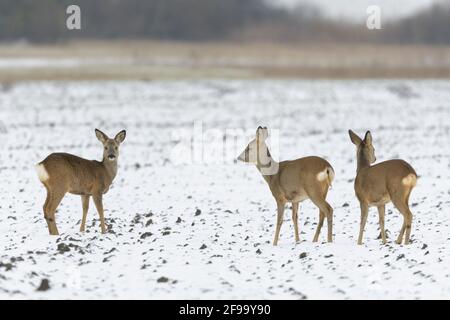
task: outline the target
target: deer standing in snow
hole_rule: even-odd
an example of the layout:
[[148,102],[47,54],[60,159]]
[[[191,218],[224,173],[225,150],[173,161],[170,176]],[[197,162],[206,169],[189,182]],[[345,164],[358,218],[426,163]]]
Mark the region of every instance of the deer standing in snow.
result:
[[102,161],[88,160],[66,153],[55,153],[51,154],[44,160],[36,165],[37,174],[47,191],[47,197],[43,207],[45,219],[47,223],[50,235],[59,235],[56,224],[55,217],[56,210],[66,193],[70,193],[80,195],[82,200],[83,215],[80,230],[82,233],[85,229],[86,218],[89,206],[90,197],[92,196],[100,218],[101,229],[102,233],[106,233],[102,197],[109,189],[117,173],[117,164],[119,153],[119,147],[126,137],[126,130],[120,132],[112,139],[98,129],[95,129],[97,139],[102,143],[104,148]]
[[386,244],[385,224],[385,204],[392,202],[402,215],[404,219],[403,224],[396,242],[397,244],[401,244],[405,234],[405,244],[410,243],[410,236],[412,220],[412,214],[409,208],[409,199],[412,189],[416,186],[417,180],[417,175],[412,166],[403,160],[398,159],[385,161],[374,165],[371,165],[376,161],[375,150],[372,144],[372,136],[369,130],[367,131],[363,140],[351,130],[349,130],[350,139],[357,148],[357,173],[354,185],[356,195],[360,203],[361,213],[360,230],[357,244],[361,245],[369,207],[374,205],[378,208],[382,242]]
[[[327,218],[328,234],[327,241],[332,243],[332,234],[333,210],[326,200],[327,193],[335,175],[333,168],[327,161],[319,157],[311,156],[289,161],[284,161],[277,163],[271,156],[265,141],[268,136],[268,132],[267,128],[258,127],[255,139],[251,141],[243,152],[239,155],[238,160],[249,163],[255,164],[257,168],[261,173],[266,181],[277,204],[277,221],[275,235],[273,243],[276,246],[278,242],[280,230],[283,220],[285,205],[288,201],[292,203],[292,218],[294,226],[295,237],[295,241],[299,242],[298,215],[298,211],[299,203],[309,198],[319,209],[319,222],[312,242],[317,242],[325,217]],[[267,168],[278,168],[275,170],[264,170]]]

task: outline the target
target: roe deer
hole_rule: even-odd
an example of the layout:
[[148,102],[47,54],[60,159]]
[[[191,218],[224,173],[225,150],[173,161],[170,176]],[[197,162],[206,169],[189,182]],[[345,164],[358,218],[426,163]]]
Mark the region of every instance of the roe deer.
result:
[[44,160],[35,166],[40,180],[44,185],[47,191],[47,197],[43,207],[45,219],[47,223],[50,235],[59,235],[58,230],[56,225],[55,216],[56,209],[67,192],[81,196],[83,213],[80,231],[84,232],[90,197],[92,196],[100,218],[101,228],[102,233],[106,233],[102,197],[108,190],[117,173],[117,162],[119,154],[119,146],[124,140],[126,136],[126,130],[120,132],[112,139],[98,129],[95,129],[96,138],[103,144],[104,149],[102,162],[93,160],[91,161],[66,153],[55,153],[51,154]]
[[417,175],[414,169],[406,161],[397,159],[385,161],[372,166],[370,165],[376,161],[374,146],[372,144],[372,136],[369,130],[367,131],[363,140],[351,130],[349,130],[350,139],[357,146],[357,173],[354,185],[356,195],[360,203],[361,213],[360,229],[359,233],[358,244],[361,245],[369,207],[374,205],[378,208],[382,242],[386,244],[385,223],[385,204],[392,201],[394,205],[402,214],[404,219],[402,228],[396,242],[397,244],[401,244],[406,230],[405,244],[409,244],[412,219],[412,214],[409,208],[409,197],[412,190],[416,185],[417,181]]
[[[317,242],[325,217],[327,218],[328,232],[328,242],[332,242],[332,230],[333,210],[326,200],[328,190],[334,178],[335,173],[331,165],[325,160],[319,157],[311,156],[289,161],[284,161],[277,163],[271,156],[265,141],[268,136],[268,132],[267,128],[258,127],[256,134],[256,138],[250,142],[244,151],[239,155],[238,160],[249,163],[255,164],[265,180],[268,184],[277,204],[277,221],[275,234],[273,245],[277,245],[286,202],[292,202],[292,218],[294,226],[295,237],[295,241],[299,242],[298,217],[298,211],[299,203],[309,198],[319,209],[319,223],[312,242]],[[265,168],[276,168],[276,170],[265,170]]]

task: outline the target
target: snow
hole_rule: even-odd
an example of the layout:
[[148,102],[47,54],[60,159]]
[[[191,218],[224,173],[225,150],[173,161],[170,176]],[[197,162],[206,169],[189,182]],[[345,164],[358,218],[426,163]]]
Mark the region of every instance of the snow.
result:
[[[0,88],[0,298],[15,299],[79,299],[127,298],[132,299],[378,299],[450,298],[450,219],[449,215],[450,173],[450,82],[429,80],[352,81],[262,80],[206,80],[200,81],[109,82],[27,82]],[[318,243],[311,243],[318,218],[318,210],[307,200],[300,205],[299,218],[301,243],[295,243],[290,208],[286,210],[278,247],[272,246],[276,207],[267,185],[254,167],[233,160],[244,148],[259,124],[269,128],[271,151],[276,159],[287,160],[309,155],[322,156],[333,165],[336,175],[328,200],[334,209],[334,244],[326,243],[326,223]],[[42,212],[45,192],[35,173],[34,165],[52,152],[65,151],[90,159],[99,159],[103,150],[94,133],[96,126],[112,136],[125,127],[128,135],[121,148],[118,175],[104,200],[105,214],[111,232],[102,236],[93,202],[88,215],[87,232],[83,234],[78,231],[82,213],[80,196],[66,195],[55,216],[61,236],[49,236]],[[412,243],[407,246],[394,244],[403,219],[391,204],[387,206],[386,227],[389,231],[387,246],[376,239],[379,233],[376,209],[371,208],[362,247],[356,245],[360,213],[353,189],[356,165],[354,147],[346,134],[349,128],[360,134],[371,129],[378,161],[399,157],[411,163],[421,178],[410,199],[413,214]],[[233,138],[233,132],[241,134],[223,151],[224,136]],[[50,290],[36,291],[43,279],[49,279]],[[192,148],[188,145],[192,135],[195,142]]]

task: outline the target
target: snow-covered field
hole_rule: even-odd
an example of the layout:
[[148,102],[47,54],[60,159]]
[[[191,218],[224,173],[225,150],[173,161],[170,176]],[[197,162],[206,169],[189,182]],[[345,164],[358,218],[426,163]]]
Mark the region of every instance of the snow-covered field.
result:
[[[0,87],[0,299],[94,298],[251,299],[287,299],[450,298],[450,81],[208,81],[191,82],[32,82]],[[308,200],[301,204],[299,216],[302,242],[295,244],[290,208],[286,210],[278,248],[272,246],[275,218],[275,203],[265,182],[254,167],[234,162],[233,158],[245,148],[245,138],[223,156],[219,144],[230,129],[255,130],[258,125],[267,125],[280,139],[273,142],[275,157],[282,160],[317,154],[329,160],[337,174],[328,198],[334,209],[334,244],[325,243],[326,224],[317,245],[311,242],[318,218],[318,211]],[[51,152],[64,151],[92,159],[100,159],[103,149],[94,134],[95,126],[112,135],[127,128],[127,137],[121,149],[118,175],[104,202],[109,233],[101,235],[95,207],[91,203],[86,234],[78,232],[82,212],[80,196],[67,195],[58,210],[57,219],[60,236],[49,236],[42,212],[45,192],[34,171],[34,165]],[[378,161],[400,157],[411,163],[421,178],[411,197],[411,208],[414,215],[411,246],[394,244],[403,218],[391,205],[387,206],[386,224],[389,240],[384,247],[378,239],[378,213],[372,207],[362,247],[356,245],[359,222],[359,205],[354,195],[355,151],[347,133],[349,127],[361,135],[367,128],[372,131]],[[187,142],[190,136],[199,137],[199,132],[205,134],[204,143],[198,141],[190,155]],[[49,280],[50,290],[36,291],[43,278]],[[210,142],[208,132],[218,134],[220,139]]]

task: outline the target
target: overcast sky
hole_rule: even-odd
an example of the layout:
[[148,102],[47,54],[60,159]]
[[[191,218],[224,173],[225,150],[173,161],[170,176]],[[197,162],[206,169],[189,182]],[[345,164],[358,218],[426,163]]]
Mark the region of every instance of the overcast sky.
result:
[[367,16],[366,11],[367,7],[371,5],[377,5],[381,8],[382,16],[387,19],[393,19],[411,14],[418,10],[426,7],[435,2],[441,1],[443,0],[269,0],[275,3],[288,5],[288,6],[300,3],[309,3],[314,4],[320,8],[324,14],[334,17],[340,17],[349,18],[353,20],[365,20]]

